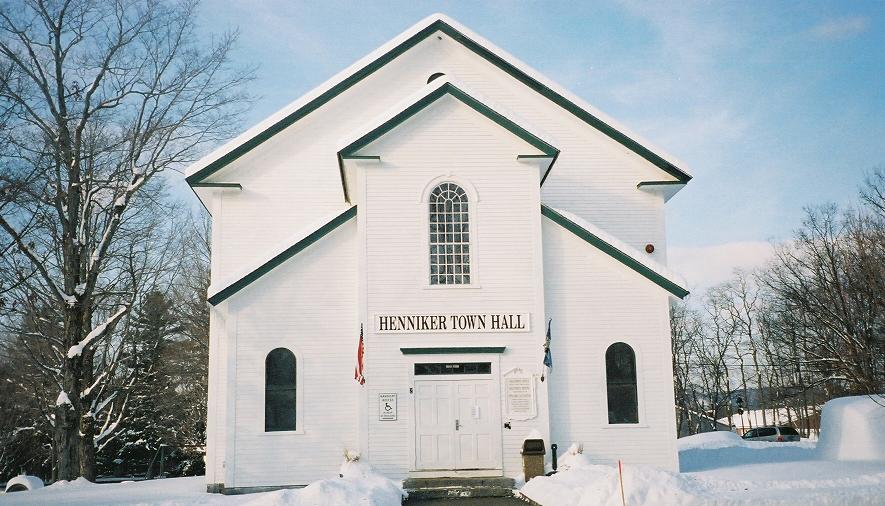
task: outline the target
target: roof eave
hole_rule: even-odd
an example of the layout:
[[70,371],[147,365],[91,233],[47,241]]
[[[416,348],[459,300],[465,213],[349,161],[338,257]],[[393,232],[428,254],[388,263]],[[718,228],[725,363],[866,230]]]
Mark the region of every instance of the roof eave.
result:
[[689,295],[689,291],[681,285],[653,270],[624,252],[548,206],[541,204],[541,210],[542,214],[571,232],[577,236],[648,279],[678,298],[682,299]]
[[317,95],[283,117],[226,150],[227,146],[238,141],[232,141],[194,164],[192,173],[185,178],[189,184],[201,181],[245,154],[318,108],[437,31],[441,31],[526,85],[629,149],[635,153],[679,180],[686,183],[691,179],[690,175],[672,163],[556,91],[528,73],[451,25],[445,16],[435,15],[421,21],[428,25],[418,29],[420,23],[405,32],[416,32],[371,61],[353,71],[343,71],[344,77],[328,81],[306,96]]

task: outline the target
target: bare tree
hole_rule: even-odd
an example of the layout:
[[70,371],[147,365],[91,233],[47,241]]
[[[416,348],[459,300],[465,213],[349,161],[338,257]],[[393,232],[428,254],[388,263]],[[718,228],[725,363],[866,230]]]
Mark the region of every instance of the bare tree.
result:
[[[883,334],[885,309],[882,299],[882,284],[885,279],[885,243],[878,239],[881,235],[877,222],[859,213],[849,212],[843,214],[834,205],[809,210],[805,221],[793,241],[778,248],[776,261],[765,277],[765,283],[777,299],[774,303],[791,316],[780,319],[789,326],[775,336],[786,348],[797,346],[804,364],[817,372],[816,383],[829,383],[844,394],[877,394],[885,385],[885,338]],[[797,330],[804,332],[800,339],[794,337]]]
[[155,176],[193,160],[202,149],[230,135],[243,101],[241,86],[250,75],[230,69],[229,56],[236,34],[227,34],[204,45],[194,29],[195,1],[169,2],[162,0],[118,0],[99,2],[64,0],[31,0],[0,6],[0,125],[2,169],[0,180],[0,242],[4,276],[0,292],[16,291],[53,312],[49,319],[63,330],[60,335],[36,331],[29,339],[48,341],[50,350],[39,366],[58,388],[53,417],[55,462],[58,479],[94,478],[96,437],[103,435],[97,421],[109,409],[126,407],[101,387],[116,368],[122,347],[109,344],[119,322],[126,320],[138,281],[133,278],[132,254],[150,221],[143,214],[158,193],[149,189],[163,182]]

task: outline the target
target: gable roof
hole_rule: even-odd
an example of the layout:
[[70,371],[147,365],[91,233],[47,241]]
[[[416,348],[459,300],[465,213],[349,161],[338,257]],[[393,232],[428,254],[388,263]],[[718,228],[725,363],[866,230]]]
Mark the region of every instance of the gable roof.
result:
[[372,126],[370,130],[364,133],[341,149],[339,153],[342,157],[346,158],[387,133],[408,119],[446,95],[450,95],[509,131],[550,157],[556,156],[560,151],[546,141],[527,130],[486,103],[482,102],[453,84],[451,80],[442,77],[437,79],[421,90],[417,99],[410,100],[411,104],[397,107],[393,115],[376,126]]
[[309,232],[290,246],[275,254],[255,268],[250,270],[218,290],[209,289],[208,302],[212,305],[217,305],[258,279],[340,226],[356,216],[356,205],[348,208],[315,230],[308,229]]
[[429,16],[329,80],[195,163],[188,170],[186,181],[191,184],[201,181],[250,151],[348,89],[434,33],[442,32],[524,84],[682,182],[688,182],[691,178],[687,171],[678,167],[677,162],[657,149],[651,150],[648,143],[596,110],[586,102],[561,88],[523,63],[445,15],[436,14]]
[[664,266],[642,255],[639,251],[579,217],[566,211],[552,208],[542,204],[541,209],[542,214],[597,248],[681,299],[689,294],[681,277],[674,273]]
[[370,155],[357,155],[357,152],[397,127],[443,97],[450,96],[471,108],[510,132],[541,152],[541,155],[519,154],[519,158],[550,158],[551,160],[541,179],[542,185],[560,152],[561,151],[549,142],[543,139],[539,135],[528,130],[515,120],[511,114],[505,115],[499,108],[479,99],[463,90],[463,84],[456,85],[449,79],[443,76],[430,83],[413,96],[362,128],[360,132],[352,136],[338,152],[340,171],[345,194],[345,200],[349,200],[345,173],[341,160],[350,158],[363,159],[377,157]]

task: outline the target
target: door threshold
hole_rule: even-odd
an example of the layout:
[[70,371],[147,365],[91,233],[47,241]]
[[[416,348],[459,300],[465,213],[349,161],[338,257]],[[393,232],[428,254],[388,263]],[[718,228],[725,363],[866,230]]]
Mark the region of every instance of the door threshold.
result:
[[503,477],[503,469],[476,469],[474,470],[443,470],[421,471],[410,471],[407,477],[414,478],[441,478],[462,477],[466,478],[479,477]]

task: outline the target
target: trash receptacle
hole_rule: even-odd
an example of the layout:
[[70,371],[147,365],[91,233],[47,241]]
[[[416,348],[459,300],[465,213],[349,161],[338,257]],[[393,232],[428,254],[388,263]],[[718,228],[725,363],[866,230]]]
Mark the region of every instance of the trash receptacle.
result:
[[523,444],[522,451],[524,478],[526,482],[537,476],[544,475],[544,457],[546,453],[544,442],[542,439],[526,439]]

